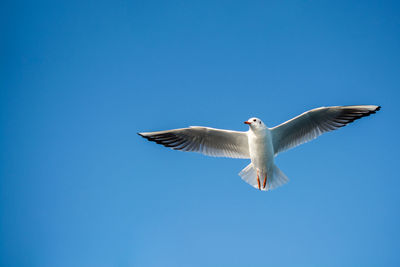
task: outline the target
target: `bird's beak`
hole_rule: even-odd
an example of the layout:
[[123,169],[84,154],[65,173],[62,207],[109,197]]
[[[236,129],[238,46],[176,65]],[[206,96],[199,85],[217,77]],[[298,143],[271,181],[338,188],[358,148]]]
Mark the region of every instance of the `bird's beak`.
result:
[[247,121],[245,121],[244,124],[252,125],[251,124],[251,122]]

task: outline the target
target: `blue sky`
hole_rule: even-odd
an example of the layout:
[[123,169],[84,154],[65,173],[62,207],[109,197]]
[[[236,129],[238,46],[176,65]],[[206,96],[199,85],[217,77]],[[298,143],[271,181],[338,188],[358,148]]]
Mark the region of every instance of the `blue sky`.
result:
[[[1,147],[0,174],[0,262],[2,266],[97,266],[399,266],[400,212],[398,162],[400,55],[400,9],[397,1],[23,1],[2,2],[1,21],[2,40],[0,92]],[[237,173],[248,164],[247,160],[215,158],[169,150],[139,137],[136,132],[169,129],[197,125],[247,131],[243,121],[255,115],[272,127],[309,109],[322,105],[378,104],[383,108],[378,113],[278,156],[275,162],[290,179],[288,184],[271,192],[259,192],[243,182]]]

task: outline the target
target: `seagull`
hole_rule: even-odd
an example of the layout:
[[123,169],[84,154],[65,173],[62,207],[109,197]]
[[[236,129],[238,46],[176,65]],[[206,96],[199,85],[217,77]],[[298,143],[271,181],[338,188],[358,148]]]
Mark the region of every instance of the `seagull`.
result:
[[244,168],[239,174],[243,180],[258,190],[266,191],[271,190],[288,182],[288,178],[274,163],[274,158],[280,153],[316,138],[324,133],[338,129],[356,120],[370,115],[381,109],[379,105],[354,105],[350,106],[341,106],[321,107],[310,110],[279,125],[269,129],[260,119],[253,117],[244,122],[250,127],[247,132],[218,129],[198,126],[162,131],[137,133],[142,137],[175,150],[197,152],[208,156],[250,159],[251,163]]

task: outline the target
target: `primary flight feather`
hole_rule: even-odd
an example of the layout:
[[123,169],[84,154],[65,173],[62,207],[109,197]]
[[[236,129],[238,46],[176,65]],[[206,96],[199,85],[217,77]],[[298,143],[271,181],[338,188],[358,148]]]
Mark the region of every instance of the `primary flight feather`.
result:
[[185,128],[154,132],[137,133],[146,139],[176,150],[198,152],[209,156],[251,159],[251,163],[239,173],[242,179],[259,190],[268,191],[287,182],[288,178],[274,163],[274,158],[277,154],[314,139],[322,134],[342,127],[356,120],[374,113],[379,110],[381,106],[369,105],[359,105],[355,106],[344,106],[322,107],[310,110],[273,128],[268,128],[259,118],[251,118],[244,123],[249,125],[249,130],[245,132],[217,129],[206,127],[193,126]]

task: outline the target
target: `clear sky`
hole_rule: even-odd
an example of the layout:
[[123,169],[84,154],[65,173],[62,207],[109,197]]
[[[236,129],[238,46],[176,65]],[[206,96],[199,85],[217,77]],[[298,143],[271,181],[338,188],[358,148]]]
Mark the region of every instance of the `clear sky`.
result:
[[[400,266],[400,213],[399,145],[400,25],[400,7],[397,1],[63,1],[9,1],[1,3],[0,126],[0,266],[54,267],[151,266]],[[237,174],[248,164],[248,160],[216,158],[170,150],[139,137],[136,132],[162,130],[197,125],[246,131],[243,121],[255,115],[272,127],[309,109],[322,105],[374,104],[383,106],[380,112],[278,156],[275,162],[290,179],[288,184],[270,192],[259,192],[241,180]]]

